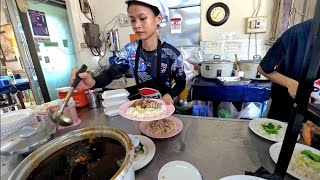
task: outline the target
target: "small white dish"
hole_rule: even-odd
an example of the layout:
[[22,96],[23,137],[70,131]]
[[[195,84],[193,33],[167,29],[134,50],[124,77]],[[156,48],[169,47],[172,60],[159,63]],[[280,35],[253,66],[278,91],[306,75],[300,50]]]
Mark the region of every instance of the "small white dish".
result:
[[37,128],[30,126],[27,126],[23,127],[20,131],[20,135],[18,135],[22,138],[25,138],[30,136],[36,133],[37,132]]
[[158,176],[158,180],[176,180],[180,179],[187,180],[202,180],[201,174],[200,173],[194,166],[187,162],[181,161],[171,161],[163,166],[160,170]]
[[[279,157],[283,142],[279,142],[274,144],[269,148],[269,153],[272,159],[276,164],[277,162]],[[316,149],[309,146],[304,145],[302,144],[296,143],[294,150],[294,152],[298,152],[304,150],[309,150],[313,153],[320,155],[320,151]],[[298,173],[292,170],[289,169],[291,168],[288,168],[287,173],[298,179],[303,180],[312,180],[308,178],[298,174]],[[290,160],[289,167],[291,163],[291,161]]]
[[231,175],[233,176],[229,176],[219,179],[220,180],[267,180],[259,177],[246,175]]
[[138,143],[139,141],[143,146],[144,154],[139,156],[136,161],[134,157],[133,163],[133,167],[134,171],[136,171],[146,166],[153,158],[155,154],[156,148],[154,142],[149,138],[145,136],[139,135],[134,135],[134,137],[138,139]]
[[[249,123],[249,128],[257,135],[268,140],[275,142],[282,142],[284,138],[287,127],[288,126],[287,123],[282,122],[277,120],[266,118],[257,118],[259,119],[250,120]],[[279,125],[281,125],[282,128],[280,129],[278,134],[277,135],[273,134],[270,135],[263,129],[262,124],[268,123],[270,122]],[[300,139],[300,135],[298,135],[298,140]]]
[[134,148],[138,146],[140,141],[139,140],[135,135],[129,134],[128,135],[132,143]]

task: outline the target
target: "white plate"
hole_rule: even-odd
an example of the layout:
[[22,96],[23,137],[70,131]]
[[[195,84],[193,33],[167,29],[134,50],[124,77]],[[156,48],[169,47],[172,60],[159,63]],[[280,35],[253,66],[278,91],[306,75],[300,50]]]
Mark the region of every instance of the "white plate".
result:
[[156,148],[154,142],[149,138],[145,136],[139,135],[133,135],[137,138],[138,138],[141,144],[145,146],[143,146],[144,153],[142,157],[141,155],[137,161],[133,161],[133,167],[134,171],[136,171],[142,168],[148,164],[153,158],[155,154]]
[[[265,118],[259,118],[257,119],[256,119],[249,121],[249,128],[256,134],[261,137],[271,141],[278,142],[282,142],[284,138],[287,126],[287,124],[283,122],[276,120]],[[279,136],[272,135],[268,135],[264,130],[261,124],[267,123],[269,122],[281,125],[282,128],[280,129],[279,134],[280,132]],[[300,135],[299,134],[298,137],[298,141],[300,137]],[[261,128],[260,130],[257,128]]]
[[231,175],[233,176],[229,176],[219,179],[222,180],[267,180],[259,177],[246,175]]
[[[277,163],[280,152],[282,146],[282,142],[280,142],[273,144],[269,149],[269,153],[272,159],[275,163]],[[311,147],[307,146],[302,144],[296,143],[294,151],[298,152],[304,150],[309,150],[314,153],[320,155],[320,151]],[[304,177],[303,177],[295,172],[288,169],[287,172],[289,174],[296,178],[300,179],[301,180],[309,180],[308,178]]]
[[185,180],[202,180],[201,174],[199,172],[194,166],[189,163],[182,161],[171,161],[163,166],[160,170],[158,176],[158,180],[180,180],[178,179]]
[[118,111],[121,116],[127,119],[135,121],[153,121],[162,119],[166,118],[170,116],[174,113],[175,109],[174,105],[172,104],[167,105],[162,99],[151,99],[155,101],[156,101],[166,107],[166,111],[158,116],[156,117],[151,117],[147,118],[141,117],[136,117],[129,114],[127,114],[128,109],[134,102],[138,100],[139,99],[131,101],[130,101],[123,104],[119,107]]

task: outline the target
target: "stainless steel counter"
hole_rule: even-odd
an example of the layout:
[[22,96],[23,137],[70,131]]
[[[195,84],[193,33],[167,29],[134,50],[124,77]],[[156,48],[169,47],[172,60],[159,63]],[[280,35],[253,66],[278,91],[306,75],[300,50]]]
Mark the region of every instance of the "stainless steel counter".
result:
[[[273,143],[255,135],[248,127],[248,121],[227,120],[223,120],[215,118],[210,118],[174,115],[182,121],[184,126],[182,132],[176,136],[168,139],[153,139],[156,146],[156,153],[153,159],[147,166],[136,172],[136,180],[156,180],[158,173],[162,166],[171,161],[178,160],[186,161],[194,165],[200,172],[205,179],[210,180],[214,180],[231,175],[244,174],[244,170],[253,172],[263,165],[269,172],[273,172],[275,165],[269,155],[269,148]],[[120,116],[110,118],[105,115],[102,108],[96,109],[83,109],[78,112],[82,122],[79,126],[59,131],[56,136],[59,136],[72,130],[90,126],[99,126],[104,125],[119,128],[130,134],[142,134],[139,128],[139,122],[132,121],[125,119]],[[9,175],[17,165],[24,157],[19,156],[14,158],[6,164],[1,166],[1,179],[7,179]],[[295,179],[287,174],[286,179]]]

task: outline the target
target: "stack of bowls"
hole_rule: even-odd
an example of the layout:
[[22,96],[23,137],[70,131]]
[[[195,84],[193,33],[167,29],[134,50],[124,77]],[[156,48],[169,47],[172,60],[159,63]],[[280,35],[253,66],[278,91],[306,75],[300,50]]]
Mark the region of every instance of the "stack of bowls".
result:
[[38,122],[36,116],[33,109],[22,109],[20,110],[14,111],[2,114],[0,123],[1,125],[1,139],[2,139],[13,133],[18,131],[22,128],[26,126],[31,126],[37,123]]

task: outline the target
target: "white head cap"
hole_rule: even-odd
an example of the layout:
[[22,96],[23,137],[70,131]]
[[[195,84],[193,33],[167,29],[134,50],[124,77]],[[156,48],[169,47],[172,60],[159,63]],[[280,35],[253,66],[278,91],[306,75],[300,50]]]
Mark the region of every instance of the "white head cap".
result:
[[125,2],[127,5],[129,1],[130,2],[136,1],[151,5],[157,7],[162,15],[162,21],[159,25],[160,29],[161,27],[165,27],[169,20],[169,10],[166,3],[166,0],[126,0]]

